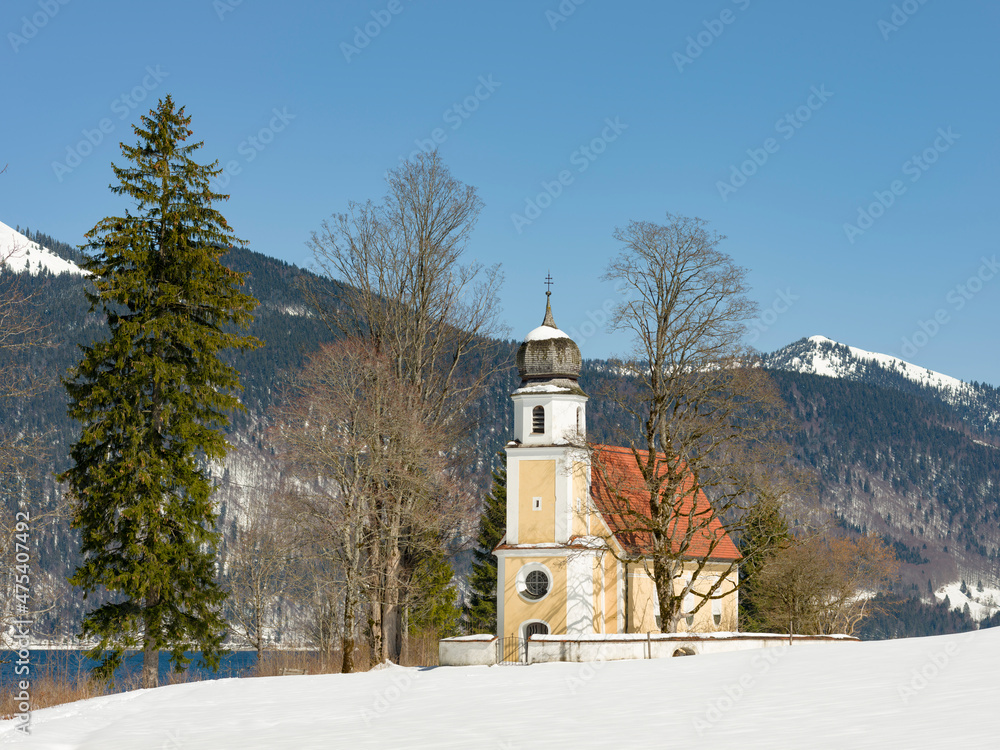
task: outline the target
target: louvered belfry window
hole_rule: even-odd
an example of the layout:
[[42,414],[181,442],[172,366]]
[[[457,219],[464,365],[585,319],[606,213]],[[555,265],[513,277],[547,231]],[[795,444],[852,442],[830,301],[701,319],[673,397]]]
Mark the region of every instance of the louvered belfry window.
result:
[[535,406],[532,411],[532,434],[540,434],[545,432],[545,418],[544,407],[540,406]]

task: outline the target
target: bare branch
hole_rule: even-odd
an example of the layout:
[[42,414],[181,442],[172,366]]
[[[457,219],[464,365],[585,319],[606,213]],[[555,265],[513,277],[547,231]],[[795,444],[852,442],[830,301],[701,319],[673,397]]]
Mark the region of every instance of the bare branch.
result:
[[642,475],[639,487],[628,487],[600,460],[607,455],[598,450],[595,461],[609,499],[634,542],[633,554],[644,559],[658,591],[661,629],[675,631],[681,618],[696,613],[706,602],[732,594],[738,558],[729,535],[737,533],[748,508],[764,494],[776,492],[775,471],[788,453],[778,435],[790,424],[775,387],[743,341],[746,322],[757,308],[747,297],[746,271],[718,248],[724,237],[708,231],[704,220],[668,215],[666,223],[634,222],[614,233],[623,248],[609,264],[605,278],[616,282],[624,294],[612,313],[611,328],[632,333],[634,345],[631,356],[613,363],[628,377],[639,395],[632,400],[619,396],[621,406],[641,424],[641,439],[628,438],[631,465]]

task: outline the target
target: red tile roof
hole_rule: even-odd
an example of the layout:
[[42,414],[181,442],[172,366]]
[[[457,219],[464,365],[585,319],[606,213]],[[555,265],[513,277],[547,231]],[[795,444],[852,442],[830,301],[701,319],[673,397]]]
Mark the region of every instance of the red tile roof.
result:
[[[615,538],[625,549],[638,554],[649,555],[652,548],[651,513],[648,491],[639,466],[631,449],[613,446],[595,445],[593,449],[591,494],[596,506]],[[669,520],[673,551],[680,552],[684,558],[702,558],[707,555],[710,559],[728,561],[738,559],[740,554],[713,511],[708,499],[700,489],[692,498],[693,476],[688,475],[683,486],[684,496]],[[685,542],[685,536],[692,521],[694,525],[690,540]]]

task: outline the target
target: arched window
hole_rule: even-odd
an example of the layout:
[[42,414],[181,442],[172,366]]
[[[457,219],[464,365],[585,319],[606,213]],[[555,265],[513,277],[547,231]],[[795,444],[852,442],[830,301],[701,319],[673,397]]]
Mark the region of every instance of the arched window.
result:
[[524,635],[525,639],[529,639],[533,635],[546,635],[550,632],[548,626],[542,622],[531,622],[524,627]]
[[685,615],[685,622],[688,627],[692,627],[694,620],[693,610],[695,606],[695,598],[693,594],[689,593],[683,597],[682,610]]
[[535,406],[532,411],[532,434],[542,434],[545,430],[545,415],[543,406]]

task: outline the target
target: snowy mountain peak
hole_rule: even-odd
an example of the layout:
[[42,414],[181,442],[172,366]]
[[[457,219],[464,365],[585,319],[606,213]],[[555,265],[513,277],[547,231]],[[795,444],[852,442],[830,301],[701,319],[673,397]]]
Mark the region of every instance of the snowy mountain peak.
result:
[[822,335],[815,335],[808,338],[807,340],[814,343],[825,344],[836,344],[838,343]]
[[0,222],[0,262],[16,272],[28,272],[34,276],[45,270],[55,275],[66,273],[84,275],[88,273],[75,264],[60,257],[2,222]]
[[871,368],[887,371],[919,385],[942,391],[950,391],[957,395],[971,390],[970,385],[958,379],[905,361],[894,356],[871,352],[834,341],[822,335],[815,335],[796,342],[766,357],[767,365],[779,369],[851,379],[861,379]]
[[811,336],[806,339],[800,339],[777,351],[763,356],[764,366],[770,369],[858,381],[882,388],[891,388],[944,402],[953,408],[963,420],[994,437],[1000,437],[1000,389],[984,384],[967,383],[951,376],[913,364],[887,354],[882,354],[839,343],[824,336]]
[[864,382],[870,385],[904,391],[941,401],[956,409],[963,420],[995,437],[1000,437],[1000,389],[984,384],[973,385],[954,377],[919,366],[890,355],[871,352],[855,347],[839,343],[821,335],[814,335],[797,341],[762,358],[766,368]]

